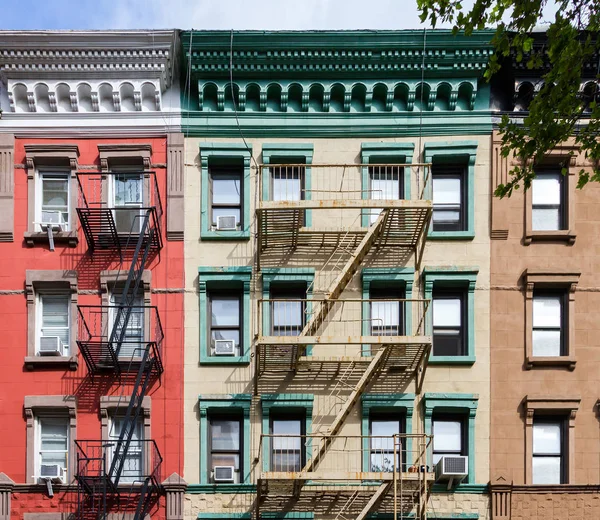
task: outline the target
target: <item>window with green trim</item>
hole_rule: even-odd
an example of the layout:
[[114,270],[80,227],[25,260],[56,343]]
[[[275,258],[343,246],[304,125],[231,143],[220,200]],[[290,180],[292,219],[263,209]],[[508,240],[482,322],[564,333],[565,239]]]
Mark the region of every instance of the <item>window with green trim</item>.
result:
[[478,268],[474,267],[461,268],[457,267],[440,267],[432,268],[426,267],[423,272],[423,276],[425,288],[425,298],[431,300],[431,309],[427,321],[428,333],[432,335],[433,344],[432,353],[429,360],[430,364],[473,364],[475,360],[475,287]]
[[200,364],[223,364],[250,363],[250,317],[251,313],[250,292],[250,284],[252,273],[252,267],[232,267],[228,268],[200,267],[198,281],[199,285],[200,351]]
[[427,188],[427,196],[433,200],[433,217],[428,237],[434,239],[472,239],[475,234],[475,185],[475,166],[478,142],[474,141],[448,141],[425,143],[424,148],[424,158],[426,163],[432,163],[431,172],[431,178]]
[[236,143],[201,143],[200,148],[201,176],[201,239],[206,240],[237,240],[250,238],[250,173],[251,147]]

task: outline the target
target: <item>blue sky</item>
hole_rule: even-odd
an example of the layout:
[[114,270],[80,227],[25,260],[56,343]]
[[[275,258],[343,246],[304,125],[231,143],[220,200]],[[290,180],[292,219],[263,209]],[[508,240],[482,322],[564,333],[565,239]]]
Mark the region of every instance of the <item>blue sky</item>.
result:
[[[416,6],[416,0],[0,0],[0,29],[146,29],[159,28],[300,30],[305,29],[404,29],[421,27]],[[471,6],[474,0],[463,0],[463,5]],[[551,15],[554,10],[553,6],[546,8],[546,14]]]

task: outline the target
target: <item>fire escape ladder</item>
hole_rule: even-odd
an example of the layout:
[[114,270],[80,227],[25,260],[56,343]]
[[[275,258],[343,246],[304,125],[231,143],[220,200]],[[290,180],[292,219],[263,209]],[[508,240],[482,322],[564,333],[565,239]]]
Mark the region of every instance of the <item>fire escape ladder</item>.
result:
[[388,354],[388,349],[382,348],[375,355],[354,389],[342,406],[329,428],[326,436],[316,452],[306,464],[302,471],[305,472],[310,472],[314,471],[329,448],[334,437],[339,431],[346,418],[350,413],[354,405],[365,390],[368,384],[382,367]]
[[367,516],[377,505],[383,498],[392,486],[393,482],[385,482],[380,485],[377,490],[370,499],[364,507],[362,511],[357,515],[355,520],[364,520]]
[[112,480],[115,487],[117,486],[121,477],[136,426],[138,418],[143,407],[143,400],[151,380],[153,365],[156,361],[150,354],[152,350],[151,344],[147,344],[140,364],[131,398],[128,405],[119,437],[115,444],[109,471],[109,475]]

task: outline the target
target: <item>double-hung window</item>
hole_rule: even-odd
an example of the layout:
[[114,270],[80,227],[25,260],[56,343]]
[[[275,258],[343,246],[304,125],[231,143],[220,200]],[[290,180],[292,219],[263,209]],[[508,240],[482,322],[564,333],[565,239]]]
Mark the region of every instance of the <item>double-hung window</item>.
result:
[[62,231],[68,231],[70,224],[69,220],[70,184],[70,174],[65,172],[40,172],[41,198],[40,213],[36,220],[45,224],[50,223],[60,225]]
[[113,189],[113,201],[115,223],[117,231],[121,233],[140,233],[142,221],[143,193],[143,174],[137,172],[133,173],[115,173],[112,175]]
[[210,482],[219,483],[240,483],[242,473],[242,423],[240,418],[216,414],[209,418],[209,459],[208,469],[209,473],[208,478]]
[[229,231],[242,229],[245,224],[243,221],[242,202],[243,198],[243,185],[242,178],[244,173],[242,164],[238,167],[233,166],[227,167],[222,166],[216,167],[210,167],[209,173],[210,179],[210,217],[211,225],[213,230],[222,231],[229,230]]
[[[369,471],[374,472],[387,472],[400,471],[400,463],[405,460],[405,451],[404,440],[399,437],[395,440],[394,435],[400,434],[404,433],[404,418],[398,415],[394,416],[388,413],[371,413],[369,418],[370,452],[370,466]],[[396,452],[396,461],[394,461],[394,452]]]
[[441,166],[434,164],[432,170],[433,202],[433,222],[432,227],[433,231],[462,231],[466,230],[466,196],[465,189],[465,168],[457,166],[453,167]]
[[58,476],[62,473],[64,476],[64,482],[68,482],[67,478],[68,460],[69,434],[69,419],[66,417],[44,417],[38,417],[37,423],[38,427],[38,448],[37,467],[36,475],[43,477]]
[[550,418],[534,418],[533,425],[532,480],[532,484],[561,484],[566,483],[565,444],[565,421]]
[[405,297],[397,290],[390,290],[386,289],[372,288],[370,292],[371,335],[376,336],[395,336],[404,335],[404,302],[400,301]]
[[442,457],[447,456],[466,456],[468,448],[467,439],[467,435],[464,418],[458,415],[451,415],[434,415],[433,420],[433,465],[437,464]]
[[209,292],[209,318],[208,323],[210,324],[209,333],[210,356],[241,356],[245,347],[242,343],[241,327],[242,319],[242,298],[241,291],[231,290],[214,290]]
[[465,355],[466,329],[465,309],[466,303],[466,298],[465,291],[453,289],[434,289],[433,294],[433,356],[460,356]]
[[536,171],[536,176],[532,183],[532,231],[552,231],[565,229],[566,222],[565,185],[564,178],[560,171],[550,170]]
[[[404,198],[404,188],[403,184],[404,172],[404,168],[399,166],[375,165],[371,165],[368,170],[369,178],[369,198],[373,200],[399,200]],[[377,219],[381,211],[380,209],[370,209],[370,223],[373,224]]]
[[[142,422],[139,418],[134,425],[128,427],[133,428],[131,440],[127,451],[124,455],[124,460],[123,467],[120,478],[120,483],[131,483],[140,481],[144,471],[144,449],[143,426]],[[112,417],[111,426],[109,431],[110,451],[111,451],[108,464],[112,464],[112,454],[115,450],[126,423],[123,415],[117,414]]]
[[532,343],[532,352],[533,356],[555,357],[566,355],[566,336],[565,332],[567,320],[566,317],[567,308],[566,301],[566,295],[558,291],[534,291],[533,298]]
[[303,287],[287,287],[273,287],[271,290],[271,312],[272,336],[296,336],[300,335],[306,320],[306,289]]
[[39,294],[39,306],[40,326],[38,334],[38,344],[37,349],[38,355],[58,355],[65,356],[69,354],[70,338],[70,310],[71,306],[70,295],[50,294]]
[[305,199],[305,189],[304,185],[305,179],[305,168],[300,166],[287,166],[283,165],[279,166],[274,166],[270,167],[271,177],[271,192],[273,201],[299,201]]
[[278,472],[300,472],[306,461],[305,442],[305,430],[304,432],[305,421],[304,416],[292,413],[283,413],[281,414],[272,414],[270,421],[271,436],[272,441],[271,446],[271,459],[270,463],[271,471]]
[[[144,341],[145,316],[144,299],[143,294],[131,295],[127,298],[127,304],[119,313],[119,306],[122,300],[122,292],[112,292],[110,299],[111,306],[110,307],[109,319],[112,327],[108,333],[113,335],[113,342],[118,341],[122,338],[122,342],[120,346],[119,357],[129,358],[143,356],[145,346]],[[130,314],[124,331],[125,320],[127,314]],[[113,348],[117,348],[116,343]]]

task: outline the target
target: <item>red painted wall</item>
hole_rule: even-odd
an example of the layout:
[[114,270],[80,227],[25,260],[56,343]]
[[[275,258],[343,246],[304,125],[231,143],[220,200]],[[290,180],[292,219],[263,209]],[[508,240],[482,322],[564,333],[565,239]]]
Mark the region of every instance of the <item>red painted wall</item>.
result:
[[[103,270],[118,269],[118,263],[109,266],[89,257],[85,237],[79,228],[79,244],[75,249],[58,243],[54,252],[50,252],[47,245],[26,246],[22,238],[27,227],[27,176],[25,168],[24,144],[78,144],[80,169],[94,165],[99,170],[98,143],[150,143],[152,147],[152,169],[156,171],[163,208],[162,224],[163,248],[151,264],[153,289],[183,289],[184,283],[183,242],[167,242],[166,237],[166,138],[148,139],[81,139],[17,139],[15,143],[15,242],[0,244],[0,327],[3,376],[0,380],[0,469],[18,484],[26,482],[26,423],[23,410],[24,396],[29,395],[77,395],[77,439],[99,439],[101,435],[98,405],[100,396],[128,394],[128,389],[119,388],[116,381],[90,381],[85,363],[79,354],[79,370],[42,368],[30,372],[24,368],[24,359],[27,354],[27,307],[24,293],[7,295],[7,291],[24,291],[26,269],[46,270],[67,269],[78,271],[79,290],[99,290],[99,273]],[[158,307],[165,336],[162,353],[165,370],[160,381],[150,389],[152,438],[156,441],[163,458],[162,479],[175,472],[182,474],[183,460],[183,290],[176,292],[161,291],[151,295],[152,304]],[[23,504],[36,499],[35,511],[51,511],[61,500],[60,494],[51,499],[19,496],[15,493],[13,511],[23,512]],[[99,294],[78,294],[78,304],[100,305]]]

